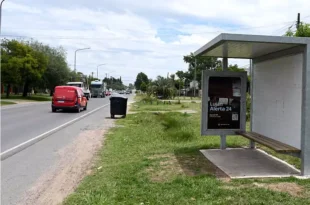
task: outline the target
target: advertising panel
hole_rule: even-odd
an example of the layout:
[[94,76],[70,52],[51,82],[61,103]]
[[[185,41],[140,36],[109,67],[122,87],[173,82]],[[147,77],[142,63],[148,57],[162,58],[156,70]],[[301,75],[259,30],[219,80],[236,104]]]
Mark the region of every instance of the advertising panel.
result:
[[240,129],[240,115],[241,93],[241,79],[237,77],[209,77],[209,90],[208,95],[209,93],[208,112],[208,129]]
[[202,88],[202,106],[201,135],[218,135],[227,134],[225,135],[235,134],[235,131],[245,130],[246,114],[246,96],[247,74],[246,72],[220,71],[203,71]]

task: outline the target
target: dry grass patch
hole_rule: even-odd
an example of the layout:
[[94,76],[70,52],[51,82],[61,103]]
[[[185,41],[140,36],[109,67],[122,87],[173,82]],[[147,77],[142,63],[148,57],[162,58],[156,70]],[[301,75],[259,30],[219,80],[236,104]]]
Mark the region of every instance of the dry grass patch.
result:
[[175,176],[179,176],[184,174],[176,158],[173,154],[159,154],[148,157],[148,159],[153,161],[152,166],[148,167],[146,170],[150,177],[151,181],[156,182],[166,182],[172,180]]
[[181,175],[188,176],[212,175],[223,180],[229,181],[229,177],[201,154],[193,155],[187,155],[183,154],[179,155],[169,154],[159,154],[148,157],[148,159],[153,161],[150,167],[147,168],[147,173],[150,175],[151,181],[158,182],[165,182],[170,181],[174,178]]
[[304,187],[301,186],[295,183],[291,182],[281,182],[279,183],[272,183],[268,184],[262,183],[254,183],[255,186],[268,189],[274,191],[280,192],[284,192],[296,197],[302,197],[304,194]]
[[309,196],[303,186],[301,186],[293,182],[289,182],[269,183],[262,183],[254,182],[256,183],[246,184],[242,184],[238,185],[236,184],[234,185],[224,186],[221,188],[228,190],[245,189],[249,189],[257,187],[260,188],[264,188],[273,191],[287,193],[295,197],[302,197]]

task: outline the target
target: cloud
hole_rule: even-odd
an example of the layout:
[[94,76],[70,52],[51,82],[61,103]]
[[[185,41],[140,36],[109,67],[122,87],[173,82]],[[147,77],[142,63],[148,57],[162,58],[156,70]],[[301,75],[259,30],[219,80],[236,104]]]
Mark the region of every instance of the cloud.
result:
[[19,4],[9,1],[4,3],[5,5],[5,10],[10,12],[15,11],[13,12],[28,13],[35,14],[39,14],[41,13],[40,9],[38,9],[25,5]]
[[[179,70],[184,70],[188,67],[183,61],[183,55],[193,52],[222,32],[229,33],[261,34],[272,35],[282,35],[289,26],[293,25],[296,18],[297,12],[301,12],[303,17],[309,15],[310,1],[306,0],[287,1],[265,1],[225,0],[221,2],[202,0],[175,0],[167,1],[159,0],[151,3],[142,0],[86,1],[79,0],[49,1],[45,4],[38,0],[29,1],[23,0],[16,0],[16,3],[4,2],[3,9],[2,34],[8,34],[33,37],[52,46],[63,46],[68,52],[67,60],[73,69],[74,59],[74,53],[76,49],[91,46],[90,50],[78,51],[77,56],[77,69],[87,74],[96,73],[97,65],[105,62],[105,66],[100,67],[99,75],[102,79],[106,73],[134,81],[137,74],[142,71],[154,79],[157,75],[166,76],[168,72],[173,73]],[[230,59],[229,63],[247,67],[249,60]]]

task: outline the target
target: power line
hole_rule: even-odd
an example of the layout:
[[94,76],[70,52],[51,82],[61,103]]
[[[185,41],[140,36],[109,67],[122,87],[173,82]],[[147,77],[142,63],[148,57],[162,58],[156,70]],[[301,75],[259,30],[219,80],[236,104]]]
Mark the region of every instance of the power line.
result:
[[[2,33],[1,37],[14,38],[30,38],[28,39],[34,38],[38,38],[42,39],[43,38],[54,39],[73,40],[124,40],[137,41],[141,41],[139,38],[135,39],[125,39],[129,37],[124,36],[123,38],[119,37],[103,38],[94,37],[80,36],[58,36],[38,35],[34,35],[30,36],[26,35],[3,34]],[[162,34],[157,34],[155,35],[164,36],[173,36],[184,35],[203,34],[212,34],[229,31],[243,30],[259,28],[264,28],[271,27],[277,25],[283,25],[283,23],[291,23],[291,21],[289,22],[284,22],[280,24],[272,24],[264,26],[252,27],[242,27],[230,29],[221,30],[204,32],[189,33],[182,31],[179,30],[180,33],[174,34],[170,33]],[[145,36],[149,36],[151,34],[145,34]],[[139,34],[138,37],[141,37],[141,34]],[[132,30],[132,31],[137,32],[137,31]]]
[[[292,21],[288,24],[287,24],[279,29],[278,29],[271,34],[275,34],[276,33],[277,34],[283,31],[284,30],[285,31],[291,27],[295,24],[295,21]],[[283,35],[282,33],[281,35]]]
[[310,15],[309,15],[305,17],[303,17],[303,19],[310,18]]
[[[8,27],[3,27],[3,29],[18,30],[49,30],[47,31],[56,30],[67,30],[72,31],[70,30],[77,31],[81,30],[82,31],[95,29],[93,28],[54,28],[26,28]],[[282,25],[284,23],[291,23],[289,22],[281,22],[283,23],[279,23],[266,25],[254,27],[247,27],[249,26],[235,28],[227,29],[225,30],[230,30],[230,31],[234,30],[245,29],[250,29],[257,28],[270,27],[278,25]],[[133,29],[123,28],[119,28],[115,30],[130,31],[135,32],[137,31]],[[95,25],[99,27],[106,27],[107,30],[113,32],[107,25]],[[143,31],[157,31],[157,29],[155,28],[153,29],[143,29]],[[211,31],[209,32],[204,32],[194,33],[192,34],[208,33],[219,32],[217,31]],[[177,28],[165,28],[164,31],[165,29],[170,30],[168,29],[178,30]]]

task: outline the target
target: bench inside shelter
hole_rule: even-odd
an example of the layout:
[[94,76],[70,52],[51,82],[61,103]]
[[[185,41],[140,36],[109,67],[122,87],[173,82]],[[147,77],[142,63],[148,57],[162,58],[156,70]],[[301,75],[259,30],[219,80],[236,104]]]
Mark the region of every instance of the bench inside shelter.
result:
[[294,153],[298,154],[302,151],[301,150],[294,147],[281,142],[270,138],[263,135],[259,134],[255,132],[235,131],[237,132],[235,133],[249,139],[250,140],[256,142],[265,146],[277,152],[282,153]]

